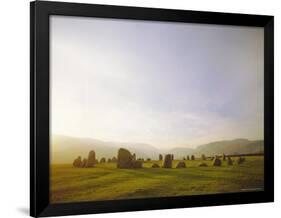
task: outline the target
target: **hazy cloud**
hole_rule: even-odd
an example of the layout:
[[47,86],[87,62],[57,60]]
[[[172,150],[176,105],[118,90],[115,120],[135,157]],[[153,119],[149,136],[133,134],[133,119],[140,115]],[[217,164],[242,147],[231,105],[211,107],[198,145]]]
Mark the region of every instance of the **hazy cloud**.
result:
[[212,140],[216,140],[238,138],[263,139],[263,28],[156,22],[137,21],[106,19],[51,16],[51,127],[53,133],[82,137],[89,137],[111,141],[129,141],[149,143],[159,147],[175,147],[185,145],[192,146]]

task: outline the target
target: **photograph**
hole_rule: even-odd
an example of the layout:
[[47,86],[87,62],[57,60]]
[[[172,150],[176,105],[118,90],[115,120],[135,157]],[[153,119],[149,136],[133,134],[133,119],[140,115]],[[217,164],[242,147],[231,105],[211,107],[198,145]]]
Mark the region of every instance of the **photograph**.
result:
[[264,191],[264,145],[264,134],[264,27],[157,21],[73,16],[50,15],[50,31],[49,35],[50,51],[50,87],[49,91],[50,129],[50,187],[49,192],[50,204],[168,197],[250,192]]

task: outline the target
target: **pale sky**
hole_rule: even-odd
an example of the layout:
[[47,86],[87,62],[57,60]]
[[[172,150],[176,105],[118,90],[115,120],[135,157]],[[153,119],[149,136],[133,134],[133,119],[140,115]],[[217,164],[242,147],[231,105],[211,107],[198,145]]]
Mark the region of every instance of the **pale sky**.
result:
[[168,22],[155,22],[109,19],[56,16],[51,16],[50,21],[51,52],[50,56],[51,100],[51,133],[77,137],[88,137],[105,141],[136,142],[147,143],[162,149],[184,146],[191,147],[212,141],[238,138],[263,139],[263,94],[264,90],[263,81],[263,69],[264,65],[263,56],[263,28],[214,25],[191,24]]

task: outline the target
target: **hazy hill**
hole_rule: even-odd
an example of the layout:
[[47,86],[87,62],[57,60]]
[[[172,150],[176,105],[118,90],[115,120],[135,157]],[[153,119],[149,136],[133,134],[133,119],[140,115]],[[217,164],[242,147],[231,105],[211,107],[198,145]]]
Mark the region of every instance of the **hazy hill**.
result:
[[181,158],[188,156],[186,155],[190,155],[194,154],[196,149],[189,148],[183,147],[176,147],[178,148],[174,148],[168,151],[167,152],[167,153],[171,153],[175,155],[173,156],[178,159],[183,159]]
[[199,155],[203,154],[208,155],[212,155],[226,153],[224,154],[255,153],[263,152],[263,140],[252,141],[245,139],[240,139],[221,141],[213,142],[199,146],[194,149],[189,148],[185,147],[179,147],[168,150],[161,150],[156,148],[151,145],[142,143],[131,143],[111,142],[107,142],[99,140],[88,138],[77,138],[65,136],[60,136],[58,135],[53,137],[52,145],[51,150],[51,155],[52,163],[70,163],[79,155],[83,157],[87,157],[89,150],[95,150],[97,158],[99,159],[102,157],[111,158],[117,155],[117,150],[121,147],[129,149],[132,153],[136,153],[137,157],[157,159],[159,154],[173,153],[175,157],[180,159],[187,155],[192,155],[190,154]]
[[107,142],[94,139],[86,138],[77,138],[65,136],[53,136],[51,156],[53,163],[68,163],[73,161],[73,159],[79,155],[86,158],[90,150],[94,150],[98,159],[103,158],[101,157],[111,158],[114,156],[116,157],[118,149],[121,147],[129,149],[131,153],[136,153],[137,157],[141,157],[145,158],[149,157],[154,159],[158,158],[159,150],[152,146],[147,144],[141,143],[131,143],[111,142]]
[[203,154],[203,153],[208,155],[221,154],[223,153],[228,154],[237,154],[241,153],[246,154],[255,153],[259,153],[264,151],[264,141],[262,140],[252,141],[245,139],[234,139],[236,140],[220,141],[214,142],[202,145],[197,147],[195,153],[196,154]]

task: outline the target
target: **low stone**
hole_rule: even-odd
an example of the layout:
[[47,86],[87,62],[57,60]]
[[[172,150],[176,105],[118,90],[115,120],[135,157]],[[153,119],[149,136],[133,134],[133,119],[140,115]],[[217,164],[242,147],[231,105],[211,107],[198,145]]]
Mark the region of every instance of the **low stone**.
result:
[[177,168],[186,168],[186,166],[185,162],[181,161],[179,162],[178,163],[176,167]]
[[150,167],[153,168],[160,168],[160,166],[156,163],[155,163]]
[[201,163],[197,166],[202,167],[206,167],[209,166],[205,163]]

